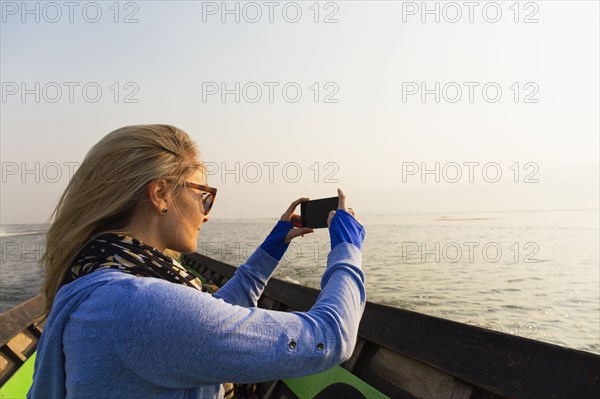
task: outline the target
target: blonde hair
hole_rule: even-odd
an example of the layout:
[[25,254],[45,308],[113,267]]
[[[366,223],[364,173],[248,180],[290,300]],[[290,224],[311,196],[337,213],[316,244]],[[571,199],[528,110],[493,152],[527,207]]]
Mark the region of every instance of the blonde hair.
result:
[[[49,219],[55,218],[47,233],[45,251],[39,262],[45,270],[45,279],[42,290],[46,301],[42,319],[47,318],[52,308],[56,294],[61,287],[70,281],[70,266],[77,254],[88,240],[99,234],[110,232],[127,234],[125,229],[139,201],[148,200],[146,186],[155,179],[165,179],[167,183],[164,194],[166,198],[177,198],[186,179],[200,168],[204,169],[199,150],[194,141],[182,130],[170,125],[133,125],[120,128],[108,134],[92,147],[66,187]],[[169,208],[180,214],[172,202]]]

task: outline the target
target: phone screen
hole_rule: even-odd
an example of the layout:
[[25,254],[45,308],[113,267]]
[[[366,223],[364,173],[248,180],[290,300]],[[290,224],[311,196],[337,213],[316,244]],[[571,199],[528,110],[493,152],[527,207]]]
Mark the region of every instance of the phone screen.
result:
[[322,198],[301,203],[301,213],[302,225],[303,227],[318,228],[327,228],[327,219],[330,211],[338,209],[339,201],[338,197]]

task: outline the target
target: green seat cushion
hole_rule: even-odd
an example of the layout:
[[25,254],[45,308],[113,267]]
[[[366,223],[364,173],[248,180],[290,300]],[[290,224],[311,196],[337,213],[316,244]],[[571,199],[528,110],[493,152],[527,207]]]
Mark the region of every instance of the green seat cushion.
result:
[[337,383],[344,383],[353,387],[362,393],[367,399],[388,399],[390,398],[340,366],[336,366],[324,372],[303,377],[284,380],[283,381],[293,393],[301,399],[312,399],[320,392],[328,386]]
[[35,360],[37,352],[34,352],[21,366],[0,389],[0,399],[24,399],[32,384]]

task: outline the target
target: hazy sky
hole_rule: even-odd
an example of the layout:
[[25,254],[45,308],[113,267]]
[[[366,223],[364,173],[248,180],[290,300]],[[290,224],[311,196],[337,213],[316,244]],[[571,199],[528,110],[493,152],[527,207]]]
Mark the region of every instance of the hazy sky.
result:
[[497,2],[478,2],[470,8],[462,2],[428,2],[425,11],[421,2],[364,1],[308,2],[228,2],[225,11],[222,2],[137,1],[133,2],[77,2],[72,8],[57,2],[1,2],[1,156],[2,166],[1,223],[45,222],[74,170],[91,146],[112,130],[131,124],[166,123],[186,130],[197,142],[213,173],[207,180],[220,191],[211,217],[279,217],[291,202],[301,196],[316,198],[335,196],[337,186],[346,191],[350,205],[360,214],[422,212],[479,212],[505,210],[599,208],[599,2],[591,1]]

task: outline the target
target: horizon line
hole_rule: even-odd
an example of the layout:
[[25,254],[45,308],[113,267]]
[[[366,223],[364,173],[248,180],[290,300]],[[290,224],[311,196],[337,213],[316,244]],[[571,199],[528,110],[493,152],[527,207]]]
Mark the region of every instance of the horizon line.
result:
[[[510,213],[539,212],[566,211],[589,211],[600,210],[600,208],[550,208],[548,209],[528,209],[506,210],[471,211],[443,211],[429,212],[407,212],[385,213],[360,213],[361,216],[393,216],[416,215],[429,215],[452,214],[494,213]],[[256,217],[219,217],[214,220],[245,220],[268,219],[278,219],[277,217],[269,216],[258,216]],[[49,224],[44,222],[12,223],[0,223],[0,226],[15,225],[23,225],[34,224],[38,225]]]

